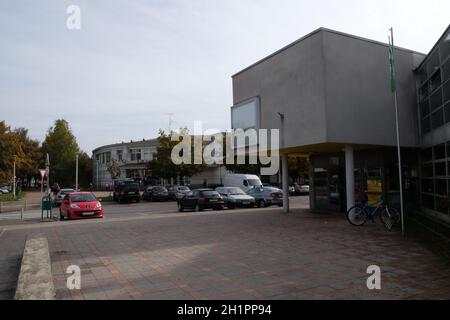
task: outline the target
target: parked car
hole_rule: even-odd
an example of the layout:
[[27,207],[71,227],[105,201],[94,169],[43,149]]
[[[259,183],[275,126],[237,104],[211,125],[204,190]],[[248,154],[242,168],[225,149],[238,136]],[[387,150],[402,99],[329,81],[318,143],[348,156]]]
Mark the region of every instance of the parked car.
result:
[[144,200],[155,201],[167,201],[169,197],[169,195],[168,191],[165,187],[161,186],[147,186],[145,190],[142,197]]
[[6,194],[10,193],[10,192],[8,188],[9,187],[3,186],[5,187],[0,187],[0,194]]
[[245,192],[252,188],[256,186],[262,186],[262,183],[258,176],[249,174],[228,174],[224,176],[224,187],[239,187]]
[[55,197],[54,201],[54,205],[57,207],[59,207],[61,204],[65,196],[65,195],[76,191],[73,189],[65,188],[60,190]]
[[170,200],[177,200],[181,199],[184,195],[190,191],[191,191],[189,187],[185,186],[173,186],[168,189],[168,196]]
[[296,193],[295,187],[296,186],[292,185],[290,186],[289,187],[289,195],[295,195]]
[[224,202],[223,199],[217,191],[210,189],[194,189],[183,196],[178,202],[178,208],[181,213],[185,209],[193,209],[196,211],[201,211],[205,209],[222,210],[224,206]]
[[121,203],[132,201],[140,202],[141,197],[140,195],[140,191],[139,184],[133,181],[127,180],[126,180],[116,183],[113,194],[113,200],[118,202]]
[[224,204],[227,208],[232,209],[236,207],[254,207],[256,203],[255,198],[247,194],[241,189],[237,187],[219,187],[215,189],[222,197],[224,200]]
[[281,189],[273,187],[256,187],[249,190],[247,194],[255,198],[256,203],[258,207],[265,207],[273,205],[283,206],[283,192]]
[[104,213],[102,205],[100,201],[95,196],[92,192],[73,192],[65,195],[61,204],[59,211],[61,220],[68,219],[98,218],[103,218]]
[[300,185],[296,183],[294,185],[296,194],[302,195],[307,194],[309,194],[309,185],[304,184]]

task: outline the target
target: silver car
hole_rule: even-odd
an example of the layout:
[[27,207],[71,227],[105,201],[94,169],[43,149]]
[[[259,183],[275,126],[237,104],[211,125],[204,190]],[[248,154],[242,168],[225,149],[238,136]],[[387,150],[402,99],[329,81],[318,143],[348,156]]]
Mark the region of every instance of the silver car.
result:
[[246,194],[243,190],[238,187],[219,187],[215,189],[222,197],[224,200],[224,204],[227,208],[232,209],[236,207],[254,207],[256,203],[255,198]]
[[61,189],[57,194],[54,201],[55,206],[58,207],[60,206],[65,196],[66,195],[70,193],[75,192],[75,190],[73,189]]

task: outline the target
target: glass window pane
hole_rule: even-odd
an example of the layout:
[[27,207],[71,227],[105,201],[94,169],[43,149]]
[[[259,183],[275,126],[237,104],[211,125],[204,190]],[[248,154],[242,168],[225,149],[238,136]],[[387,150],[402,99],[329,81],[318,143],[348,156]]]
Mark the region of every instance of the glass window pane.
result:
[[448,60],[442,65],[442,81],[446,81],[446,80],[450,79],[450,59],[446,59]]
[[431,111],[435,110],[436,109],[442,105],[442,94],[441,89],[439,89],[431,95],[430,100],[430,105]]
[[427,177],[433,177],[433,167],[432,163],[424,163],[426,164],[422,164],[421,171],[422,169],[422,177],[426,178]]
[[428,99],[421,101],[419,105],[420,107],[421,117],[423,118],[427,115],[428,115],[430,111],[429,107],[429,103]]
[[447,197],[436,197],[436,210],[442,213],[448,214],[448,201]]
[[445,179],[436,179],[436,194],[443,195],[447,195],[447,180]]
[[422,179],[422,192],[429,193],[434,193],[434,190],[433,179]]
[[434,209],[434,197],[429,195],[423,194],[421,195],[422,201],[422,206],[426,208],[433,209]]
[[421,123],[421,126],[422,134],[424,134],[428,133],[431,129],[430,121],[431,117],[426,117],[428,118],[423,119]]
[[422,150],[421,151],[421,160],[422,162],[431,161],[432,159],[432,148],[427,148]]
[[420,88],[419,92],[420,94],[420,98],[421,100],[424,99],[428,98],[428,93],[429,95],[428,88],[428,83],[426,83]]
[[[444,106],[445,116],[446,123],[449,122],[450,122],[450,102],[446,102],[448,103]],[[448,153],[449,155],[450,153],[450,152]]]
[[441,76],[440,71],[435,72],[437,73],[432,74],[434,75],[430,78],[430,92],[432,92],[438,88],[441,83]]
[[432,124],[431,128],[434,129],[435,129],[443,125],[444,123],[443,108],[442,108],[438,110],[431,115],[431,120]]
[[443,85],[443,89],[444,101],[450,101],[450,80],[449,80]]
[[442,159],[446,157],[445,154],[445,144],[441,144],[439,145],[438,145],[433,148],[434,150],[434,158],[435,160],[440,159]]
[[446,163],[444,162],[438,162],[434,164],[435,172],[435,176],[446,176]]

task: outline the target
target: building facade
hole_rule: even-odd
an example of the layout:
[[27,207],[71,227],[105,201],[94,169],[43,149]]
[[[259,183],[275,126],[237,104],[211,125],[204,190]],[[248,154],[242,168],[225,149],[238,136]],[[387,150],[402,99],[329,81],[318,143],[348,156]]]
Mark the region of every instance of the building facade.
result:
[[[395,205],[399,203],[398,165],[396,149],[395,110],[389,82],[388,44],[383,43],[327,29],[320,28],[232,76],[233,87],[232,128],[249,128],[280,129],[282,144],[279,152],[285,156],[308,156],[310,160],[310,205],[312,209],[339,211],[344,211],[356,201],[384,199]],[[449,78],[449,30],[448,28],[428,55],[407,49],[396,47],[395,53],[402,167],[407,211],[417,207],[428,208],[442,220],[447,222],[449,217],[448,206],[442,201],[443,208],[439,207],[440,199],[447,199],[449,190],[447,180],[450,168],[446,163],[447,157],[446,144],[450,137],[450,123],[447,128],[446,108],[450,108],[448,102]]]
[[157,149],[159,144],[158,139],[153,139],[139,141],[134,141],[103,146],[95,149],[92,156],[93,162],[93,175],[92,180],[94,185],[99,188],[110,188],[113,184],[113,179],[108,169],[114,159],[120,168],[120,178],[131,178],[146,184],[166,185],[167,184],[176,184],[196,186],[214,186],[222,184],[224,175],[228,172],[224,165],[209,165],[201,172],[196,174],[191,177],[183,177],[177,181],[165,181],[162,179],[153,179],[149,178],[150,173],[149,162],[152,161],[157,153]]
[[115,160],[120,168],[120,178],[132,178],[138,180],[144,180],[147,174],[148,166],[149,163],[157,152],[158,140],[154,139],[147,140],[143,139],[142,141],[133,141],[126,143],[121,143],[103,146],[93,150],[93,181],[96,186],[102,188],[111,187],[113,183],[113,179],[108,169],[111,164],[112,160]]

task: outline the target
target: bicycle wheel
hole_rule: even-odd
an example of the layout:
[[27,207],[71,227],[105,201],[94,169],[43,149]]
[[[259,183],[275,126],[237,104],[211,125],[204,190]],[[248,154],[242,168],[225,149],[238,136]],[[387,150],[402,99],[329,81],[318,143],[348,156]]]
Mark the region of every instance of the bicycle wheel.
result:
[[366,211],[362,208],[358,206],[354,206],[347,211],[347,219],[349,223],[355,226],[361,226],[365,223],[367,219],[367,215]]
[[399,223],[401,218],[399,211],[395,208],[386,206],[383,210],[380,215],[380,218],[383,223],[388,230],[392,230],[393,226]]

